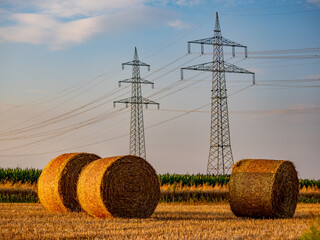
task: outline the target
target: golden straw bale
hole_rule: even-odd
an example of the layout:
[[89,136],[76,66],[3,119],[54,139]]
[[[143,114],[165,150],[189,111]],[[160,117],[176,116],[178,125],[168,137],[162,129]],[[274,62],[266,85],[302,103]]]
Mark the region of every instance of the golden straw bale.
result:
[[81,207],[78,201],[77,197],[76,186],[80,173],[84,166],[95,160],[100,159],[100,157],[96,155],[87,153],[66,153],[68,154],[63,154],[51,160],[48,164],[43,170],[38,180],[38,196],[41,203],[48,211],[53,212],[81,211]]
[[229,200],[231,209],[236,216],[244,217],[263,218],[291,218],[295,211],[297,203],[299,190],[299,183],[295,167],[292,162],[288,161],[274,160],[264,160],[246,159],[238,162],[234,165],[230,179],[229,186]]
[[160,182],[156,172],[150,164],[140,157],[128,155],[129,156],[122,156],[100,159],[91,163],[84,168],[80,175],[77,187],[78,198],[82,208],[90,215],[103,218],[110,217],[133,218],[146,218],[152,215],[160,199]]

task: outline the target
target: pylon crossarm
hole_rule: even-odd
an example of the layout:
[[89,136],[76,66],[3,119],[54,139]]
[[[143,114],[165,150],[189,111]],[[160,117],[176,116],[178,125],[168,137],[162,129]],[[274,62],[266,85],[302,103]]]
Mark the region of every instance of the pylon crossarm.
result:
[[181,80],[183,80],[183,70],[189,70],[206,71],[215,71],[213,66],[214,62],[206,62],[208,63],[199,64],[183,68],[181,68]]
[[255,85],[255,73],[242,68],[232,64],[225,62],[224,63],[224,71],[230,73],[237,73],[252,74],[253,85]]
[[114,107],[116,103],[122,103],[126,104],[126,106],[129,104],[137,104],[154,105],[158,105],[158,109],[160,104],[151,100],[150,100],[146,98],[140,97],[131,97],[123,99],[116,101],[114,101]]
[[238,47],[242,47],[246,48],[246,46],[235,42],[231,40],[227,39],[223,37],[221,38],[222,40],[222,45],[225,46]]
[[138,104],[136,103],[142,104],[142,99],[137,97],[131,97],[123,99],[116,101],[114,101],[114,103],[118,103],[133,104]]
[[[181,80],[183,80],[183,70],[193,70],[202,71],[219,72],[238,73],[254,74],[254,73],[247,70],[234,65],[226,62],[222,62],[220,65],[218,61],[212,61],[214,62],[209,62],[201,64],[199,64],[183,68],[181,68]],[[222,68],[218,69],[216,67],[218,63],[221,67]]]
[[[213,37],[202,39],[192,41],[188,41],[188,53],[191,53],[191,43],[196,44],[201,44],[201,51],[202,55],[204,53],[204,49],[203,45],[214,45],[225,46],[229,46],[233,48],[233,49],[236,47],[242,47],[246,49],[248,48],[246,46],[235,42],[230,40],[223,37],[219,37],[215,36],[216,37]],[[235,56],[234,49],[233,51],[233,56]]]
[[158,103],[153,101],[146,98],[142,98],[142,103],[146,105],[147,106],[151,104],[152,105],[157,105],[159,110],[160,104]]
[[125,65],[140,66],[144,66],[148,67],[148,71],[150,71],[150,65],[149,65],[138,60],[132,60],[134,61],[125,62],[127,63],[122,63],[122,68],[123,70]]
[[121,87],[121,83],[132,83],[132,80],[134,79],[130,78],[128,79],[127,79],[119,81],[118,82],[119,87]]
[[183,70],[189,70],[206,71],[212,71],[210,72],[214,71],[213,62],[206,62],[208,63],[199,64],[183,68],[181,68],[181,79],[182,81],[184,77],[183,76]]
[[225,62],[224,61],[224,66],[223,70],[224,72],[233,73],[241,73],[250,74],[254,74],[254,73],[242,68],[232,64]]
[[188,44],[195,43],[193,44],[198,44],[215,45],[231,46],[234,47],[246,47],[246,46],[235,42],[231,40],[227,39],[223,37],[219,37],[219,40],[218,37],[209,37],[211,38],[199,39],[201,40],[188,41]]
[[130,102],[130,98],[127,98],[123,99],[116,101],[113,102],[114,108],[116,105],[116,103],[122,103],[126,104],[126,107],[128,107],[128,105]]
[[147,84],[151,84],[153,89],[154,87],[154,83],[145,79],[141,78],[133,79],[135,78],[130,78],[128,79],[127,79],[119,81],[119,88],[121,85],[121,83],[132,83]]

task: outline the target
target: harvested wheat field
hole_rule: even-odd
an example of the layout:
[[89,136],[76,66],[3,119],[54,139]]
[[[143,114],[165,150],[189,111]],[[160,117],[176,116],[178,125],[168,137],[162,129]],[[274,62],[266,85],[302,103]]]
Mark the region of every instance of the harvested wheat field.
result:
[[0,239],[54,239],[61,238],[86,239],[90,238],[103,239],[295,239],[308,230],[315,219],[320,217],[320,204],[298,204],[295,215],[292,219],[259,219],[237,218],[233,214],[228,203],[194,205],[182,204],[159,204],[152,216],[145,219],[131,219],[109,218],[105,219],[95,218],[90,216],[84,212],[56,213],[49,213],[40,204],[10,203],[2,203],[0,206]]

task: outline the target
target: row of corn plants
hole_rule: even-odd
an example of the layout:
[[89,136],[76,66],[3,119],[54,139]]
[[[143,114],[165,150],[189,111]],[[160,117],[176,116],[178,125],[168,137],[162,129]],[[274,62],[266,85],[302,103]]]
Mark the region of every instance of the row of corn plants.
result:
[[[216,176],[201,174],[192,175],[188,174],[172,174],[166,173],[168,174],[160,174],[159,177],[162,185],[167,185],[180,184],[183,186],[201,186],[205,184],[212,186],[218,185],[222,186],[228,184],[230,177],[228,176]],[[5,168],[7,169],[0,168],[0,182],[22,183],[26,183],[35,184],[40,176],[42,170],[30,168],[31,169],[11,168]],[[316,187],[320,189],[320,180],[299,179],[300,188],[307,187],[305,188],[312,187]]]
[[[182,202],[197,203],[218,202],[228,202],[228,193],[224,192],[214,192],[188,191],[182,191],[178,192],[163,192],[161,193],[160,202],[168,203],[175,202]],[[309,196],[303,193],[299,195],[298,200],[299,203],[320,203],[320,197],[319,195]]]
[[307,187],[305,188],[312,187],[316,187],[320,189],[320,180],[313,180],[305,179],[301,179],[299,180],[300,188]]
[[[161,183],[161,185],[165,185],[167,184],[172,185],[176,183],[181,183],[183,187],[184,186],[200,186],[204,184],[207,184],[211,186],[219,185],[221,186],[225,185],[229,182],[230,178],[230,176],[220,176],[206,175],[200,174],[194,175],[184,174],[186,175],[174,174],[162,174],[160,175],[159,175]],[[299,184],[300,188],[307,187],[305,188],[311,187],[315,187],[320,189],[320,180],[299,179]]]
[[211,186],[220,185],[224,185],[228,183],[230,178],[229,176],[216,176],[199,174],[193,175],[186,174],[182,175],[178,174],[172,174],[166,173],[168,174],[161,174],[159,175],[161,183],[161,185],[168,185],[166,184],[172,185],[176,183],[181,183],[183,187],[184,186],[200,186],[206,184],[210,185]]
[[42,170],[35,169],[31,168],[24,169],[18,168],[5,168],[7,169],[0,168],[0,182],[9,182],[14,184],[15,183],[24,183],[35,184],[37,181],[42,171]]

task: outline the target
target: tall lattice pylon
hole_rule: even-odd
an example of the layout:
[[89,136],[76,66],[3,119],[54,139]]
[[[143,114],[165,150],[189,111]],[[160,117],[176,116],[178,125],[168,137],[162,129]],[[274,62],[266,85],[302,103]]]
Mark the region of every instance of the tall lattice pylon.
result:
[[153,88],[153,83],[140,77],[140,66],[147,66],[149,71],[151,66],[138,60],[138,55],[136,46],[135,48],[133,61],[122,63],[122,68],[123,70],[125,65],[132,65],[132,78],[119,81],[119,88],[121,85],[121,83],[131,83],[132,85],[131,97],[123,99],[118,101],[114,101],[114,107],[116,103],[125,103],[126,106],[131,105],[130,133],[130,140],[129,153],[132,155],[138,156],[146,159],[145,134],[144,133],[143,107],[144,104],[146,107],[150,104],[154,104],[159,106],[160,104],[142,97],[141,84],[151,84]]
[[191,43],[197,44],[201,44],[201,53],[204,54],[204,45],[213,45],[213,61],[211,62],[200,64],[183,68],[181,68],[181,79],[183,79],[183,70],[191,70],[208,71],[212,72],[212,81],[211,114],[211,121],[210,144],[209,155],[207,167],[207,174],[214,175],[227,175],[231,173],[233,162],[233,157],[231,148],[229,124],[227,96],[225,73],[242,73],[253,74],[253,84],[255,84],[254,73],[224,61],[223,46],[231,46],[233,55],[235,57],[235,47],[240,47],[245,48],[245,57],[247,57],[247,47],[222,37],[218,15],[216,12],[216,19],[214,32],[214,36],[210,38],[202,39],[188,42],[188,52],[191,53]]

